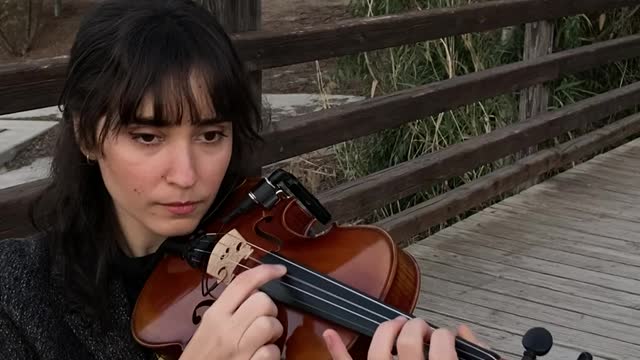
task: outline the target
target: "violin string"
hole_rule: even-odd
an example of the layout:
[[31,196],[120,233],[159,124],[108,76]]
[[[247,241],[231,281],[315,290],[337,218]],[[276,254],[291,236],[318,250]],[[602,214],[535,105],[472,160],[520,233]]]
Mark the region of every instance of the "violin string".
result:
[[[262,251],[275,257],[282,261],[287,263],[311,274],[312,275],[317,275],[306,268],[293,262],[259,246],[246,242],[246,240],[229,233],[220,233],[210,232],[205,235],[226,235],[244,241],[253,248]],[[358,296],[375,304],[386,308],[409,320],[411,317],[381,302],[373,300],[327,277],[322,278]],[[343,309],[352,313],[379,326],[383,322],[378,322],[363,315],[345,308],[337,304],[330,301],[309,293],[292,285],[279,281],[282,284],[288,286],[294,290],[303,292],[329,304]],[[298,278],[291,275],[286,274],[283,276],[294,280],[299,281],[328,294],[333,297],[338,298],[338,296]],[[485,352],[478,346],[457,336],[455,341],[463,343],[492,358],[492,355]],[[339,299],[361,308],[380,317],[386,321],[392,319],[371,310],[365,308],[340,297]],[[238,262],[234,263],[248,270],[249,267]],[[264,264],[260,260],[250,257],[250,259],[260,264]],[[483,359],[476,355],[467,353],[469,355],[478,359]],[[431,328],[436,329],[439,328],[429,323],[428,323]],[[212,252],[203,251],[210,254]]]
[[[340,297],[328,291],[299,278],[289,274],[285,274],[284,277],[300,282],[332,297],[341,300],[383,319],[386,321],[391,319],[383,315],[346,299]],[[321,277],[325,280],[329,281],[353,294],[367,300],[376,305],[383,306],[396,313],[398,315],[410,319],[411,317],[381,302],[369,298],[326,277]],[[312,272],[305,268],[255,244],[251,244],[247,242],[248,245],[265,253],[276,257],[280,260],[307,272],[312,275],[318,276],[316,273]],[[378,325],[382,322],[377,322],[364,316],[347,309],[335,303],[305,291],[292,285],[281,282],[283,284],[297,291],[301,291],[322,301],[326,302],[331,305],[342,308],[347,311],[351,312],[368,320]],[[263,264],[263,262],[253,257],[249,258],[259,264]],[[236,264],[248,270],[250,268],[238,262],[233,262]],[[237,236],[230,234],[226,234],[232,237],[238,238]],[[218,234],[216,233],[209,233],[206,235],[213,234]]]
[[[368,321],[374,324],[379,326],[382,322],[380,322],[348,309],[335,303],[325,299],[317,295],[311,293],[295,286],[281,281],[278,281],[282,284],[292,289],[306,294],[326,303],[330,305],[341,309],[351,313]],[[246,270],[250,269],[248,266],[238,263],[238,265],[246,269]],[[379,314],[373,313],[379,316],[385,321],[390,320],[385,317]],[[313,287],[321,291],[326,292],[322,289],[317,288],[317,287],[307,283],[308,285]],[[292,276],[286,276],[297,280],[306,283],[305,281],[298,279]],[[258,263],[262,263],[255,259]],[[328,293],[335,297],[335,295]],[[368,310],[367,308],[362,310]],[[345,300],[346,302],[350,302]]]
[[[382,315],[374,313],[384,319],[383,321],[378,321],[367,317],[330,301],[308,292],[289,284],[279,281],[280,283],[293,289],[302,292],[328,304],[332,306],[337,307],[341,309],[351,313],[358,317],[365,319],[377,326],[381,325],[385,321],[390,319],[385,317]],[[469,353],[460,349],[460,351],[472,357],[481,360],[484,358],[479,357],[475,354]],[[252,268],[238,262],[234,263],[245,269],[245,271]],[[463,338],[458,338],[457,341],[466,342],[469,346],[476,347],[471,343],[467,343]],[[429,344],[424,344],[425,351],[428,351],[429,347]],[[260,264],[264,264],[256,259],[252,257],[250,258]],[[317,288],[323,292],[327,292],[325,290]],[[303,282],[308,283],[302,280],[298,279],[296,280]],[[295,279],[297,279],[294,276],[288,276]],[[334,294],[328,293],[332,296],[336,297]],[[477,351],[482,351],[482,349],[478,348]],[[310,284],[309,285],[313,287],[318,288]],[[363,309],[368,311],[368,309]],[[408,318],[405,314],[404,316]],[[343,299],[344,301],[348,301]],[[490,356],[492,355],[486,354]]]

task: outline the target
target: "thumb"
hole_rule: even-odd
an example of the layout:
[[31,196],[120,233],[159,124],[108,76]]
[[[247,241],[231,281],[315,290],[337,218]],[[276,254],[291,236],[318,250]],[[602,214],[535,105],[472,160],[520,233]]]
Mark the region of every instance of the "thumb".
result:
[[352,360],[352,359],[347,349],[342,340],[336,331],[331,329],[327,329],[323,334],[323,338],[328,350],[332,356],[332,360]]

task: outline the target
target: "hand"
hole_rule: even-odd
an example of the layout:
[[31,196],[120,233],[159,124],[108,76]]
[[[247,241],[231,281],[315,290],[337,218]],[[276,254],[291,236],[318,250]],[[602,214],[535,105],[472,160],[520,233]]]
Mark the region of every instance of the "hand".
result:
[[[434,330],[429,327],[424,320],[416,318],[409,320],[402,317],[382,323],[372,337],[368,355],[368,360],[389,360],[393,358],[392,351],[394,344],[397,350],[397,359],[402,360],[424,360],[424,341],[430,343],[428,360],[458,360],[455,350],[455,334],[444,328]],[[323,334],[325,342],[333,360],[352,360],[338,333],[330,329]],[[462,324],[458,329],[458,335],[466,340],[476,344],[482,346],[470,329]]]
[[267,265],[260,265],[236,276],[211,307],[204,312],[201,323],[182,353],[181,360],[220,359],[238,360],[269,359],[280,360],[280,349],[273,343],[283,334],[283,326],[277,319],[277,308],[274,302],[264,293],[257,290],[264,284],[285,274],[286,270],[285,266]]

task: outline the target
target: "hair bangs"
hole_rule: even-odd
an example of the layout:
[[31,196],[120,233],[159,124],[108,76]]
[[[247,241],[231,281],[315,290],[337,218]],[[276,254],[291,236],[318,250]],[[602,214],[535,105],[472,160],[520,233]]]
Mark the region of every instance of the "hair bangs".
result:
[[216,39],[205,27],[192,27],[187,30],[180,26],[180,18],[162,22],[143,33],[132,36],[123,46],[115,82],[116,88],[108,100],[107,116],[109,123],[105,128],[116,131],[141,119],[151,119],[167,125],[180,125],[186,122],[196,125],[204,121],[231,122],[234,129],[245,139],[258,138],[256,130],[260,128],[260,112],[255,103],[250,88],[244,85],[247,81],[246,74],[236,63],[229,61],[229,55],[233,56],[233,52],[222,48],[220,39]]

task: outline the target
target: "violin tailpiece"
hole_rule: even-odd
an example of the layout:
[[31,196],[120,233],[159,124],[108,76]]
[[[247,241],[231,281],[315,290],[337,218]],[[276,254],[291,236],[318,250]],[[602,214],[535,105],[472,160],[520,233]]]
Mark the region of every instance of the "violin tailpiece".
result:
[[207,268],[207,273],[215,278],[218,283],[223,282],[228,285],[235,276],[235,271],[241,261],[247,259],[254,250],[252,246],[245,240],[237,230],[232,229],[219,240],[214,247],[210,256]]

